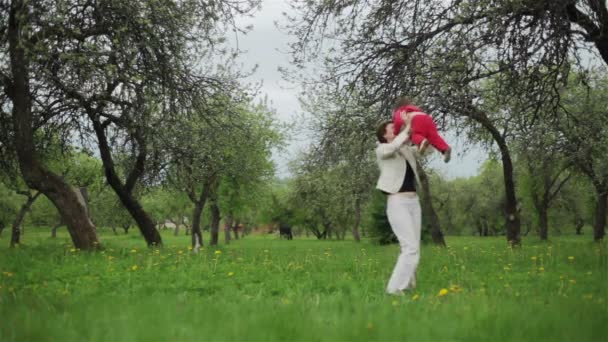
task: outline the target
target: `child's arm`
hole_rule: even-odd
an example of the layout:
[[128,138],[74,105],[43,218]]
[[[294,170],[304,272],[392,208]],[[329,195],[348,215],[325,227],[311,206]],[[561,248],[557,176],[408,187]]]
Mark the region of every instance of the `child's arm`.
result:
[[377,157],[381,159],[386,159],[391,157],[398,151],[401,146],[409,140],[410,129],[410,125],[408,124],[395,138],[391,143],[383,143],[378,146],[376,150]]

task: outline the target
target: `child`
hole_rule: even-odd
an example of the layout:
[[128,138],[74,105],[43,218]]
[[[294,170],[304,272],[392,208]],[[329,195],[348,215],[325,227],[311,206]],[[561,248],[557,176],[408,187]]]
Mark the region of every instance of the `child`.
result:
[[431,116],[425,113],[419,108],[412,104],[408,97],[400,97],[396,103],[393,113],[393,119],[395,134],[399,132],[404,124],[408,121],[411,122],[411,133],[410,140],[415,144],[419,146],[419,152],[423,153],[428,146],[430,144],[443,154],[445,163],[449,162],[451,158],[451,148],[438,133],[436,126]]

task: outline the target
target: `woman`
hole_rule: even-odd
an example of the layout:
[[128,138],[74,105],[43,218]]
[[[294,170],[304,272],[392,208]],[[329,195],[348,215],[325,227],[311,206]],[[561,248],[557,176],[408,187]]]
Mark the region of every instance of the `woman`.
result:
[[389,121],[380,125],[377,131],[377,137],[380,143],[376,149],[377,162],[380,169],[380,175],[376,188],[387,194],[387,214],[390,225],[399,242],[401,251],[386,289],[387,293],[398,295],[404,290],[415,288],[416,284],[415,274],[420,256],[421,210],[416,191],[416,181],[418,177],[416,169],[416,148],[405,144],[409,141],[410,125],[395,136],[393,123]]

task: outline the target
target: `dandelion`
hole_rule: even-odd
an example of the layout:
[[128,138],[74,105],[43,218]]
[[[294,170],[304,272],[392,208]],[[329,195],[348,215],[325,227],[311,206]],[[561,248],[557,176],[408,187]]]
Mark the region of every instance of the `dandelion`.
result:
[[234,272],[229,272],[228,275],[230,277],[232,277],[234,274]]
[[71,252],[73,253],[76,252],[76,248],[71,248],[70,251]]
[[414,301],[418,300],[420,296],[418,295],[420,294],[416,294],[410,298]]
[[448,294],[449,291],[447,289],[443,288],[439,291],[439,292],[437,296],[440,297],[442,297]]
[[573,256],[568,256],[568,260],[571,261],[572,261],[576,258]]
[[191,251],[193,249],[192,246],[188,246],[188,251]]
[[3,276],[4,275],[7,277],[11,277],[15,274],[14,273],[10,272],[3,272]]
[[135,249],[133,249],[129,252],[133,253],[137,253],[137,250]]
[[183,254],[183,252],[184,251],[180,250],[179,249],[178,254],[182,255],[180,254]]
[[533,261],[536,261],[537,259],[537,257],[536,256],[532,256],[530,259]]
[[132,271],[135,271],[139,268],[138,265],[133,265],[131,268]]
[[112,261],[114,258],[114,257],[110,255],[109,257],[108,255],[108,261]]
[[591,300],[593,297],[593,295],[591,294],[587,294],[583,296],[584,299]]
[[219,255],[223,252],[221,250],[217,250],[213,253],[216,255]]
[[544,267],[540,267],[539,266],[538,271],[543,272],[545,270]]
[[568,281],[572,284],[576,284],[576,280],[572,279],[571,279]]

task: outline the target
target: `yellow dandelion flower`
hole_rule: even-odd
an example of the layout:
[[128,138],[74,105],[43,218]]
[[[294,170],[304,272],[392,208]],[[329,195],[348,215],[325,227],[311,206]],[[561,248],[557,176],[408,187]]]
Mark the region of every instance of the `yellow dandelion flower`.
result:
[[537,257],[536,256],[532,256],[530,259],[533,261],[536,261],[537,259]]
[[191,251],[193,249],[192,246],[188,246],[188,250]]
[[139,268],[138,265],[133,265],[131,268],[132,271],[135,271]]
[[137,250],[135,249],[133,249],[129,252],[133,253],[137,253]]
[[576,284],[576,280],[572,279],[571,279],[568,281],[572,284]]
[[71,252],[73,253],[76,252],[76,248],[71,248],[70,251]]
[[216,255],[219,255],[223,252],[221,250],[217,250],[213,253]]
[[184,251],[180,250],[179,249],[178,254],[182,255],[180,254],[183,254],[183,252]]
[[234,275],[234,272],[229,272],[228,275],[230,277]]
[[418,295],[420,294],[414,294],[416,295],[412,296],[412,300],[414,301],[418,300],[420,296]]
[[3,272],[3,274],[7,277],[12,277],[14,274],[15,273],[9,272]]
[[539,266],[538,271],[543,272],[545,270],[544,267],[540,267]]
[[110,255],[109,257],[108,255],[108,260],[110,261],[114,259],[114,257]]
[[442,297],[448,294],[449,290],[448,292],[448,289],[442,288],[439,292],[437,296],[440,297]]
[[576,258],[574,256],[568,256],[568,260],[572,261]]

